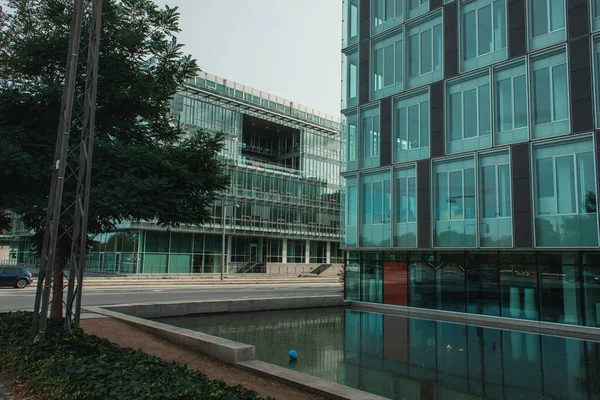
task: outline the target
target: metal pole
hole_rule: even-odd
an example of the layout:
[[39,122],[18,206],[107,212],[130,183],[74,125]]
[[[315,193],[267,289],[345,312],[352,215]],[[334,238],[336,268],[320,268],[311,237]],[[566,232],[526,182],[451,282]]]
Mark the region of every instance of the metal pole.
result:
[[221,267],[220,278],[221,282],[224,278],[225,258],[225,243],[226,239],[225,234],[226,209],[228,204],[224,204],[226,205],[223,205],[222,218],[222,246],[221,263]]
[[52,177],[42,251],[40,259],[40,271],[37,288],[32,325],[32,334],[44,333],[50,302],[50,293],[52,289],[52,281],[55,268],[55,256],[57,249],[60,220],[64,179],[66,165],[74,97],[75,82],[76,78],[84,0],[76,0],[71,23],[68,58],[66,65],[65,80],[57,137]]

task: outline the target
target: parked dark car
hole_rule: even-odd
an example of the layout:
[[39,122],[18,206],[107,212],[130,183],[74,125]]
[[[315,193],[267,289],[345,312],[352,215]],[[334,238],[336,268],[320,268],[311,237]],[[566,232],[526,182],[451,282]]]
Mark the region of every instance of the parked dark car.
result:
[[33,278],[32,273],[25,268],[21,267],[0,267],[0,286],[12,286],[16,288],[24,288],[33,282]]

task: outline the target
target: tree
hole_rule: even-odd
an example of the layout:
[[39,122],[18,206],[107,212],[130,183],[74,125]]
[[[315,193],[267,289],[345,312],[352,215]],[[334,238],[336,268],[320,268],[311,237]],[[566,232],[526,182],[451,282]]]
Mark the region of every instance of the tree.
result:
[[[94,153],[90,198],[88,229],[92,234],[113,229],[116,223],[125,220],[155,220],[163,226],[204,223],[210,215],[210,206],[229,181],[215,156],[223,146],[222,134],[213,135],[203,131],[185,132],[170,119],[170,100],[185,80],[199,71],[195,60],[182,53],[182,45],[176,43],[174,34],[179,33],[177,8],[159,8],[150,0],[104,0],[103,5]],[[73,0],[5,0],[8,7],[0,11],[0,199],[0,210],[14,211],[21,216],[25,226],[35,232],[34,241],[39,250],[43,235],[67,52]],[[64,266],[70,247],[68,240],[63,239],[56,254],[58,264]],[[63,204],[74,200],[74,180],[72,185],[64,185]],[[83,21],[81,44],[88,43],[89,16]],[[76,92],[81,96],[85,79],[80,67]],[[53,306],[53,318],[59,318],[62,310],[57,301]],[[72,129],[70,138],[77,140],[80,133]],[[6,224],[6,217],[0,214],[0,223]]]

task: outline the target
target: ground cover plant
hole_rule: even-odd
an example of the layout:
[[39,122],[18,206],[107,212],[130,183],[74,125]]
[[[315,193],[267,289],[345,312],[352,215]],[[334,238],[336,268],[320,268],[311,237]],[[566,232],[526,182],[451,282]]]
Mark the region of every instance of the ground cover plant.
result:
[[122,348],[104,339],[83,333],[81,329],[75,329],[71,334],[65,333],[63,321],[48,321],[46,335],[35,340],[30,334],[32,312],[0,313],[0,370],[6,370],[19,386],[23,395],[36,394],[47,400],[120,399],[211,399],[238,400],[263,399],[258,393],[239,386],[229,386],[223,381],[210,380],[206,375],[192,370],[188,366],[175,363],[168,363],[140,351]]

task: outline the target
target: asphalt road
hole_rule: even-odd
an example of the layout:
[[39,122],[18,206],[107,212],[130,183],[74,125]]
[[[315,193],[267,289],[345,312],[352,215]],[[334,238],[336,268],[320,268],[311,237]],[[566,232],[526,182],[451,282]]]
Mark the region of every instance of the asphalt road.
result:
[[[83,306],[92,306],[116,304],[192,300],[227,299],[286,297],[341,294],[341,285],[332,283],[265,284],[253,284],[249,283],[237,285],[176,285],[136,286],[101,286],[83,287]],[[0,312],[18,310],[33,310],[36,286],[32,285],[24,289],[17,289],[9,287],[0,287]]]

